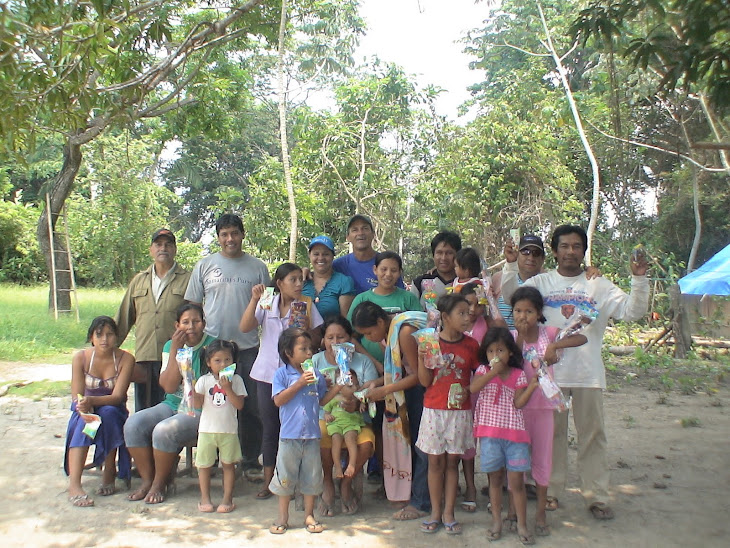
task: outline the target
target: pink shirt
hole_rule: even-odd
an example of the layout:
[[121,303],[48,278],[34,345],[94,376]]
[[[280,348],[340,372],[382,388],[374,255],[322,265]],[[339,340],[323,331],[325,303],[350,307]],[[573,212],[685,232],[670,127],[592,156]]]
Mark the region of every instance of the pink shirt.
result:
[[[536,350],[540,358],[544,358],[546,348],[552,342],[554,342],[560,330],[558,328],[546,326],[539,326],[539,332],[537,341],[529,343],[523,341],[523,355],[532,348]],[[555,408],[549,402],[540,388],[536,388],[533,392],[525,408],[536,409],[546,409],[551,410]],[[537,370],[529,361],[523,361],[523,371],[525,372],[528,382],[537,374]],[[516,330],[510,330],[516,341],[518,335]],[[553,379],[553,367],[548,365],[548,370]]]
[[[490,380],[479,393],[474,415],[474,436],[503,439],[516,442],[529,443],[530,439],[525,427],[522,411],[514,406],[515,390],[527,387],[527,381],[524,371],[512,367],[509,377],[503,381],[498,375]],[[481,364],[477,370],[475,376],[486,374],[489,370],[489,366]]]
[[484,338],[488,330],[488,327],[484,316],[479,316],[476,320],[470,331],[466,331],[465,334],[473,338],[480,344]]

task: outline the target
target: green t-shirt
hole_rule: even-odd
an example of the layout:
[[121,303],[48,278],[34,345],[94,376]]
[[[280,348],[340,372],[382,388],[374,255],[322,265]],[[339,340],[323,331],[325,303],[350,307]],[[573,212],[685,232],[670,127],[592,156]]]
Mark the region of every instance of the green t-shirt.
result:
[[[217,338],[207,334],[206,333],[200,343],[193,348],[193,367],[194,377],[193,382],[194,384],[201,375],[201,367],[202,365],[200,361],[202,350]],[[183,396],[182,383],[174,394],[166,394],[163,402],[175,411],[177,411]],[[168,340],[163,347],[162,356],[162,365],[161,372],[165,370],[167,366],[169,358],[169,354],[171,346],[171,340]]]
[[[406,311],[421,311],[422,309],[418,297],[410,292],[400,288],[396,288],[394,292],[385,296],[376,294],[372,289],[362,293],[355,297],[349,310],[348,315],[348,320],[352,321],[352,314],[359,303],[367,301],[373,302],[383,308],[385,312],[393,316]],[[382,347],[379,343],[374,343],[363,337],[360,342],[367,352],[382,364],[384,359],[384,351]]]

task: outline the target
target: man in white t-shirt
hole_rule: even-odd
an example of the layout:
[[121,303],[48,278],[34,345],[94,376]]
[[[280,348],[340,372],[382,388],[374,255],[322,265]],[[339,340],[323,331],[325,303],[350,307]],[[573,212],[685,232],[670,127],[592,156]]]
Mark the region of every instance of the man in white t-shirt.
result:
[[[601,351],[604,333],[610,318],[628,321],[637,320],[646,314],[648,308],[649,284],[646,276],[647,264],[644,258],[631,261],[631,292],[627,294],[603,276],[588,280],[582,264],[587,246],[587,235],[581,227],[561,224],[553,233],[551,247],[558,265],[557,269],[533,276],[523,284],[535,287],[542,293],[545,303],[543,311],[549,326],[565,328],[576,310],[597,314],[596,318],[582,331],[589,341],[582,346],[564,350],[564,356],[555,369],[555,379],[567,396],[572,396],[572,411],[578,438],[578,465],[581,483],[581,492],[593,516],[597,519],[613,519],[614,513],[607,504],[608,498],[609,472],[603,410],[603,391],[606,387],[605,372]],[[548,509],[557,509],[557,496],[564,490],[567,476],[568,413],[555,413],[555,425],[553,447],[553,467],[549,489]],[[510,240],[504,250],[507,262],[504,267],[501,288],[505,301],[509,302],[518,285],[517,251]]]
[[244,333],[239,330],[239,322],[250,300],[252,286],[259,284],[270,285],[270,278],[266,264],[242,250],[242,242],[245,234],[240,217],[232,214],[224,214],[216,222],[216,231],[221,250],[200,260],[194,268],[185,295],[185,300],[203,305],[206,323],[205,332],[217,338],[236,342],[239,347],[236,363],[236,372],[243,380],[248,394],[243,409],[238,415],[239,427],[238,431],[243,457],[243,472],[253,478],[252,471],[261,469],[258,459],[261,450],[262,428],[256,397],[256,384],[250,377],[250,371],[258,353],[259,340],[257,329]]

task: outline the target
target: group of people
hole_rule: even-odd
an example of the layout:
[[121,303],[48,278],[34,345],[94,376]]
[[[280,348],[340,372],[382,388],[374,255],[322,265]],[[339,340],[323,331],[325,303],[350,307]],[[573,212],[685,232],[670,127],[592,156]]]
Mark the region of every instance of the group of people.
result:
[[[526,545],[535,541],[527,526],[525,477],[532,476],[537,502],[534,534],[549,535],[546,511],[557,509],[567,476],[568,412],[557,412],[538,381],[545,368],[571,403],[578,436],[578,463],[582,493],[595,519],[613,518],[608,501],[608,468],[602,397],[605,381],[600,345],[609,319],[634,320],[645,314],[648,303],[647,264],[641,257],[631,262],[631,291],[627,294],[597,272],[582,267],[588,239],[580,226],[563,225],[555,229],[550,244],[558,268],[544,272],[545,249],[541,238],[531,234],[505,244],[505,267],[485,284],[479,254],[452,232],[439,232],[430,243],[435,267],[405,288],[399,254],[373,250],[374,228],[369,218],[357,214],[348,222],[347,239],[353,251],[335,260],[335,245],[327,235],[309,241],[310,269],[283,262],[271,278],[265,264],[242,250],[244,231],[240,217],[226,213],[215,224],[220,251],[203,258],[189,274],[175,263],[176,239],[166,228],[153,233],[150,249],[153,265],[133,278],[115,319],[96,317],[89,330],[90,347],[74,355],[71,416],[66,443],[66,470],[70,477],[69,497],[75,507],[95,504],[80,483],[89,446],[96,445],[94,463],[104,466],[99,496],[114,494],[118,460],[118,478],[130,478],[130,456],[142,481],[127,497],[154,505],[163,502],[182,447],[197,443],[196,460],[200,481],[200,512],[231,512],[237,468],[248,480],[263,482],[256,499],[279,498],[279,514],[269,532],[279,535],[287,530],[289,501],[297,492],[303,496],[306,530],[318,534],[324,527],[313,515],[317,496],[321,516],[333,516],[338,477],[343,514],[357,513],[362,501],[362,476],[366,463],[380,467],[383,494],[401,506],[393,519],[420,519],[423,533],[461,534],[462,528],[455,515],[460,462],[466,483],[461,510],[476,511],[475,458],[479,449],[482,472],[488,472],[492,519],[488,539],[500,539],[504,523]],[[438,312],[438,361],[416,340],[433,319],[433,302]],[[223,498],[216,508],[210,494],[211,469],[218,462],[223,470]],[[576,334],[559,335],[578,310],[589,313],[592,321]],[[327,373],[341,366],[343,343],[352,343],[346,382]],[[136,360],[118,347],[136,324]],[[135,386],[135,413],[128,417],[125,396],[131,381]],[[180,351],[189,359],[194,387],[185,382]],[[506,480],[510,494],[506,519],[502,520],[502,487]],[[194,409],[184,408],[189,396],[182,389],[194,391]],[[494,306],[485,306],[485,292],[490,292]],[[87,430],[101,417],[93,436]]]

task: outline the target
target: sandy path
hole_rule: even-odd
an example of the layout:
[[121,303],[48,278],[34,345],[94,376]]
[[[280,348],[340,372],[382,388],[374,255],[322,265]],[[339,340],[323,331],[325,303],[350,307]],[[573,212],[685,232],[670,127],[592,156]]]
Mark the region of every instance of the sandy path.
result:
[[[237,510],[230,515],[200,514],[196,508],[198,492],[196,481],[186,477],[178,480],[178,493],[164,504],[155,506],[127,502],[123,492],[108,498],[96,497],[95,509],[73,509],[66,500],[66,479],[62,471],[63,441],[68,413],[66,399],[55,398],[34,402],[6,396],[0,399],[0,484],[5,495],[0,501],[0,535],[4,546],[237,546],[244,542],[253,546],[422,546],[433,544],[448,546],[484,545],[487,525],[486,499],[480,496],[478,513],[456,512],[465,529],[462,537],[449,537],[443,532],[428,537],[419,531],[418,522],[394,522],[388,504],[369,495],[375,488],[366,484],[366,509],[355,517],[338,516],[324,520],[328,530],[320,535],[310,535],[299,526],[304,515],[291,509],[291,531],[277,538],[266,531],[276,514],[276,500],[254,501],[256,486],[241,480],[236,487]],[[605,396],[612,477],[612,503],[618,517],[611,522],[594,521],[583,506],[580,496],[573,489],[561,498],[562,508],[548,515],[554,535],[537,539],[537,546],[664,546],[726,546],[730,537],[730,521],[726,517],[726,491],[730,483],[730,390],[723,386],[715,396],[670,394],[667,404],[657,404],[658,394],[632,384]],[[0,382],[47,376],[58,379],[68,378],[69,366],[21,366],[0,364]],[[682,428],[680,419],[698,416],[701,428]],[[94,472],[85,475],[85,484],[91,492],[100,481]],[[516,536],[506,535],[498,546],[520,546]],[[485,474],[478,474],[477,485],[485,485]],[[214,480],[214,496],[220,496],[218,480]],[[532,501],[528,509],[530,527],[534,510]],[[576,483],[574,464],[571,485]]]

